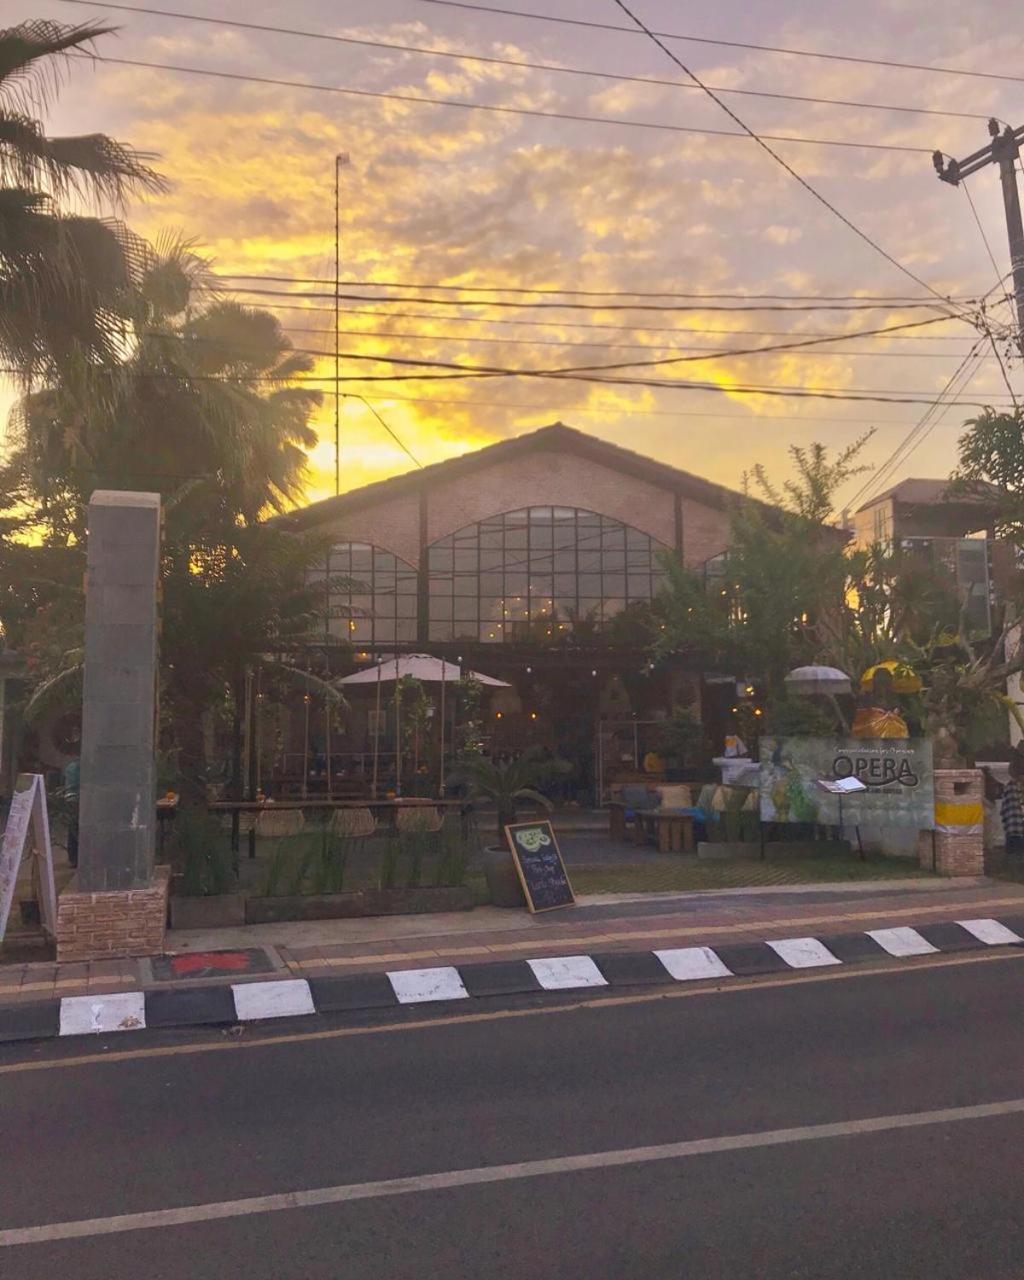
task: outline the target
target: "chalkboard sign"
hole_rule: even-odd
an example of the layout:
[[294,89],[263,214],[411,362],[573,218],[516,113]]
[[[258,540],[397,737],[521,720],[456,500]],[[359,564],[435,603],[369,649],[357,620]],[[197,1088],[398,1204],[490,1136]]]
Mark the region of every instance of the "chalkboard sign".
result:
[[535,821],[506,826],[505,831],[530,912],[534,913],[564,907],[576,902],[550,821]]

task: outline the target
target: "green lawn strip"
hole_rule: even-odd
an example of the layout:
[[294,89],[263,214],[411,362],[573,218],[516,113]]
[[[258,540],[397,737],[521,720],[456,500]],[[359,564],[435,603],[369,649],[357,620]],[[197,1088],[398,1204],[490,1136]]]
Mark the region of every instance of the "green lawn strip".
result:
[[633,865],[568,869],[576,894],[693,891],[749,887],[864,881],[927,876],[910,860],[872,857],[864,861],[846,858],[713,861],[693,860],[666,862],[665,866]]

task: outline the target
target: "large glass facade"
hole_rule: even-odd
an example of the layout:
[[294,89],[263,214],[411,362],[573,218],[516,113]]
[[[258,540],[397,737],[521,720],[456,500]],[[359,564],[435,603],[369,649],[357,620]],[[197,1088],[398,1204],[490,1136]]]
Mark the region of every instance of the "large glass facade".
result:
[[[350,589],[332,588],[328,604],[327,628],[331,635],[347,638],[351,643],[368,647],[415,642],[417,632],[417,577],[415,569],[389,552],[368,544],[351,542],[335,545],[330,550],[326,565],[309,576],[332,581],[339,578],[351,579]],[[350,609],[360,616],[348,617]]]
[[631,603],[649,601],[659,590],[661,576],[657,556],[664,548],[646,534],[600,514],[573,508],[542,506],[508,512],[463,528],[429,547],[429,637],[434,641],[466,639],[492,643],[556,639],[560,635],[606,624]]

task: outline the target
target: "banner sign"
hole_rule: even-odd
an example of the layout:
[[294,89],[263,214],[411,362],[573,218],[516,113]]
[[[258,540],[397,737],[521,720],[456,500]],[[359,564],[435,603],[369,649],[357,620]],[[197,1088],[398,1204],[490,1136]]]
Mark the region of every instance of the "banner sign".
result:
[[[929,831],[935,826],[933,757],[930,739],[879,739],[765,738],[760,741],[760,811],[762,822],[895,826]],[[841,793],[822,787],[822,782],[834,782],[855,778],[865,789]]]
[[24,852],[30,841],[34,860],[34,888],[39,897],[41,917],[46,930],[51,936],[55,936],[57,908],[52,850],[43,775],[20,774],[17,779],[0,850],[0,942],[3,938],[14,899],[16,884]]

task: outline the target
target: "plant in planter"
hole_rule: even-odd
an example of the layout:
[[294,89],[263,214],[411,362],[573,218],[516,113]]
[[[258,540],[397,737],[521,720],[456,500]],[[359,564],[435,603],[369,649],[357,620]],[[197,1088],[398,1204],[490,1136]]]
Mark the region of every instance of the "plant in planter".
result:
[[202,810],[186,806],[175,817],[173,840],[173,864],[181,869],[174,878],[178,886],[170,904],[171,921],[173,928],[201,928],[242,924],[245,919],[245,897],[237,891],[230,846],[216,819]]
[[685,769],[704,744],[704,732],[700,720],[691,709],[684,707],[677,707],[670,717],[659,726],[658,735],[658,748],[668,761],[674,762],[673,767]]
[[552,769],[558,762],[523,758],[511,761],[495,762],[485,758],[465,760],[456,772],[457,779],[467,786],[469,796],[490,801],[496,806],[498,845],[484,849],[483,863],[492,905],[521,906],[524,900],[511,855],[504,843],[504,827],[516,822],[518,804],[527,801],[549,812],[553,807],[552,801],[536,788],[543,777],[550,776]]

